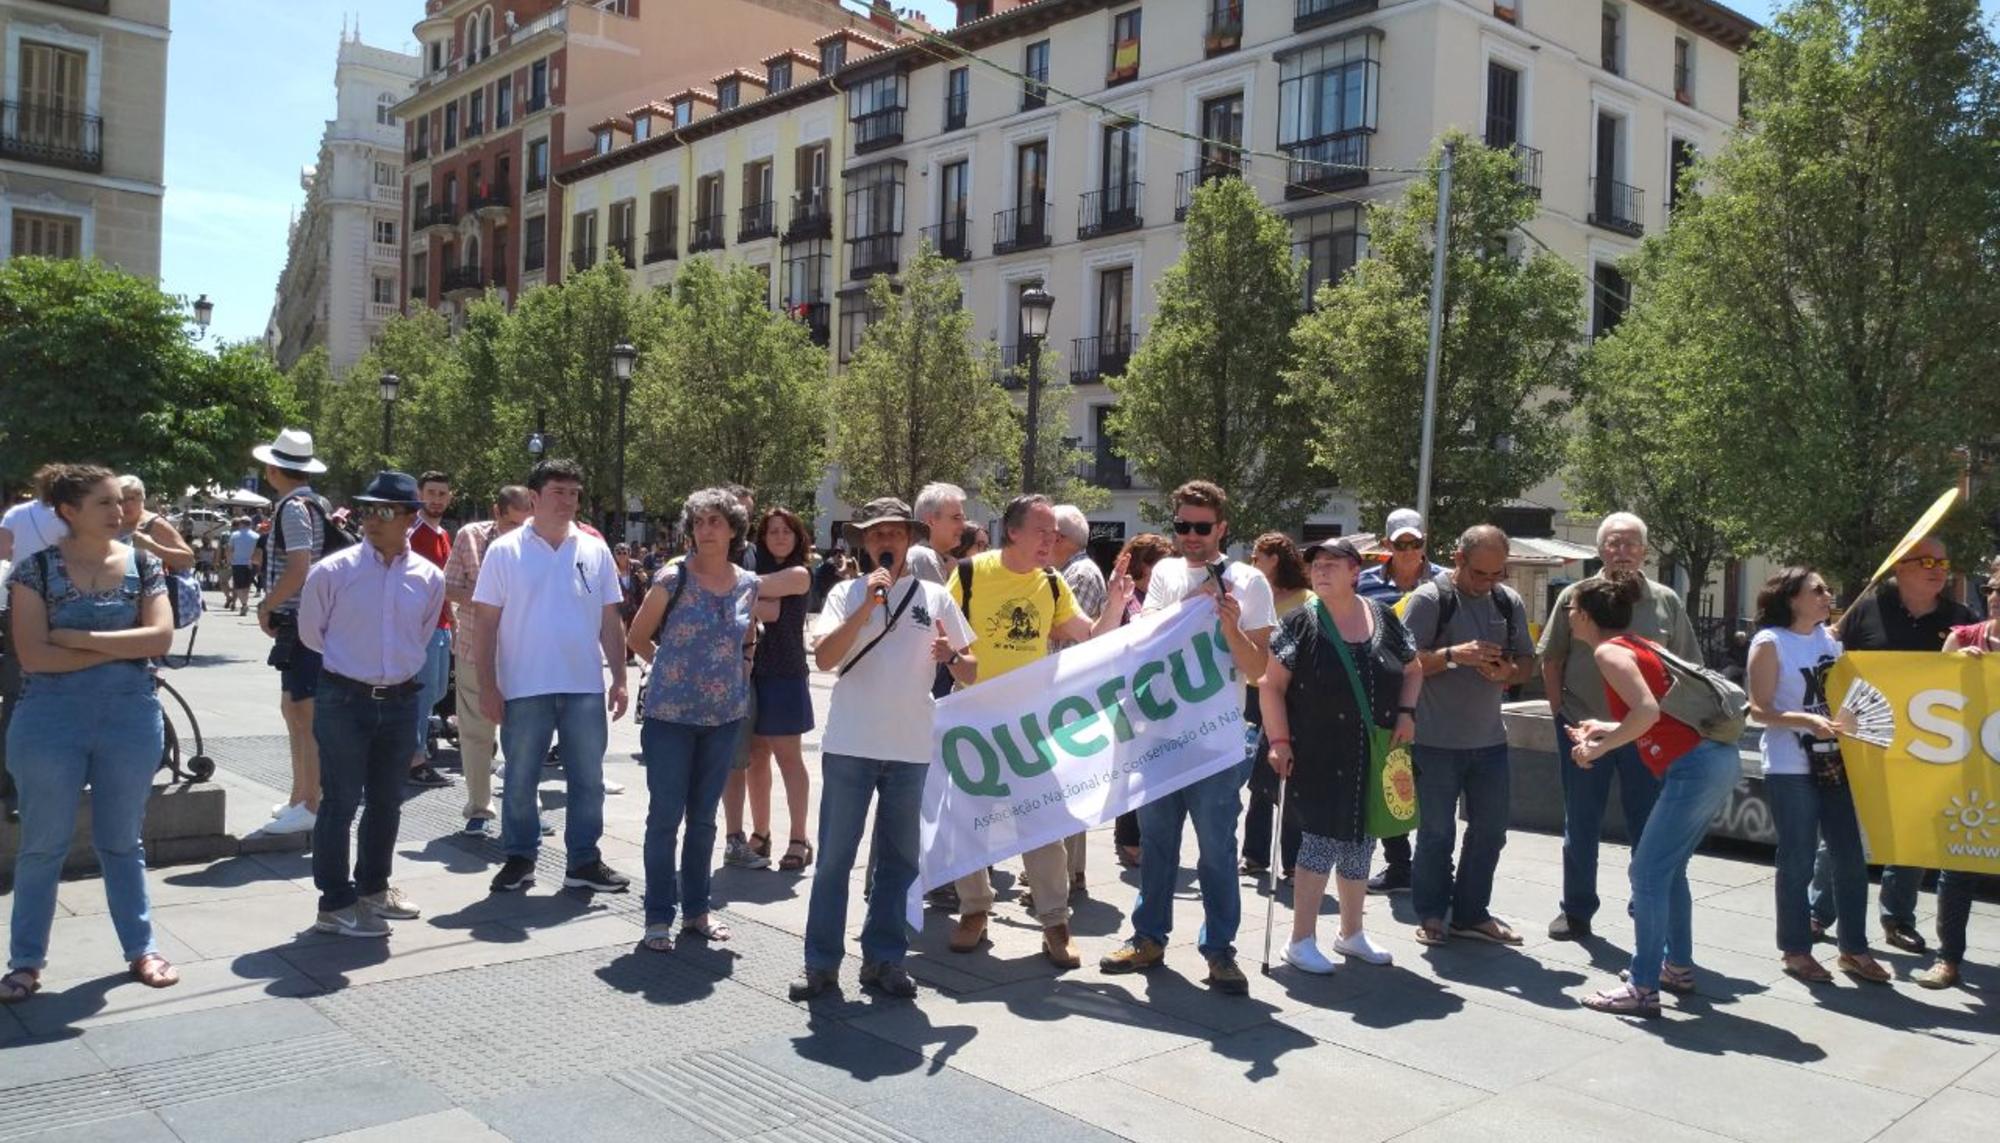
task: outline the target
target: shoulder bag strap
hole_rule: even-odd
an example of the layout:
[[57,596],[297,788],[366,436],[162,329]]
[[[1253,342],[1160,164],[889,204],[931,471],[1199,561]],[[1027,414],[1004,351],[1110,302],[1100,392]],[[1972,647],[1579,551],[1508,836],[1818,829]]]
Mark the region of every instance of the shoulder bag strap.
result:
[[839,675],[843,676],[854,668],[892,630],[918,593],[922,591],[922,582],[913,576],[910,590],[905,595],[902,601],[886,619],[884,628],[868,643],[845,664],[839,669]]
[[956,577],[959,590],[959,602],[961,610],[969,615],[969,603],[972,589],[973,573],[973,561],[969,557],[959,562],[956,571]]
[[[1315,614],[1322,636],[1331,643],[1346,673],[1353,692],[1357,710],[1365,725],[1372,729],[1374,716],[1361,679],[1357,665],[1343,638],[1319,599],[1315,596],[1308,604]],[[1375,616],[1373,621],[1380,623],[1380,616]]]

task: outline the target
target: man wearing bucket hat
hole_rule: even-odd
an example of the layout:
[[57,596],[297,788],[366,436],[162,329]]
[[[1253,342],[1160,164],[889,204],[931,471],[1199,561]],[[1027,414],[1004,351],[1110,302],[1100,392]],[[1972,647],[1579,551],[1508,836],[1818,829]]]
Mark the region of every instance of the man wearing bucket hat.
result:
[[[316,931],[355,937],[386,937],[389,919],[415,919],[420,911],[389,883],[409,753],[409,730],[416,718],[427,651],[445,593],[443,573],[409,548],[408,537],[420,500],[416,481],[406,473],[379,472],[353,504],[366,541],[333,553],[312,567],[300,594],[297,627],[299,642],[323,658],[315,696],[313,729],[321,765],[322,797],[313,832],[313,877],[320,894]],[[357,809],[361,809],[358,850],[350,870],[347,845]]]
[[862,982],[893,996],[913,997],[916,987],[902,964],[909,945],[902,909],[917,871],[921,798],[930,757],[934,673],[941,663],[959,682],[972,683],[977,664],[966,652],[974,634],[946,587],[914,575],[907,555],[926,530],[903,501],[887,496],[864,504],[847,528],[847,541],[873,568],[867,578],[847,581],[830,592],[816,626],[813,647],[816,667],[837,673],[821,748],[822,788],[819,818],[819,873],[813,880],[806,931],[804,971],[789,991],[794,1000],[809,999],[835,987],[844,945],[850,877],[872,801],[877,799],[874,882],[862,938]]
[[299,600],[310,567],[324,555],[329,508],[310,486],[311,477],[328,471],[326,465],[315,457],[313,435],[303,430],[286,428],[270,444],[253,447],[251,455],[265,466],[264,478],[279,494],[273,508],[274,526],[268,542],[267,572],[270,584],[257,612],[260,628],[274,640],[267,662],[281,673],[281,710],[289,736],[293,782],[287,804],[278,808],[265,834],[311,832],[320,798],[319,764],[313,730],[313,705],[320,667],[320,654],[299,644],[296,622]]

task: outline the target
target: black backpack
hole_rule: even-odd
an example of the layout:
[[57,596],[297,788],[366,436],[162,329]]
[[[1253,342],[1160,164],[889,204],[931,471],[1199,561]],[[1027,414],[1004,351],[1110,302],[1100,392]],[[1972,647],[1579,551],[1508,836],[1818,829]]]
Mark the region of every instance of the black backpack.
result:
[[302,505],[308,513],[317,513],[322,526],[322,548],[315,562],[339,551],[356,545],[361,542],[359,535],[346,524],[332,517],[323,498],[316,494],[299,497]]
[[[1435,650],[1446,638],[1446,630],[1460,606],[1460,596],[1448,572],[1434,578],[1432,582],[1437,588],[1439,596],[1439,609],[1437,622],[1433,634],[1434,645],[1423,650]],[[1503,583],[1496,583],[1494,589],[1495,606],[1501,613],[1505,626],[1505,641],[1502,646],[1503,653],[1511,658],[1514,637],[1516,632],[1515,607],[1522,604],[1519,596]]]
[[[971,597],[973,577],[973,560],[968,558],[960,561],[955,572],[961,611],[970,616],[969,602]],[[1059,608],[1061,587],[1058,574],[1053,568],[1045,567],[1042,570],[1051,593],[1052,609]]]

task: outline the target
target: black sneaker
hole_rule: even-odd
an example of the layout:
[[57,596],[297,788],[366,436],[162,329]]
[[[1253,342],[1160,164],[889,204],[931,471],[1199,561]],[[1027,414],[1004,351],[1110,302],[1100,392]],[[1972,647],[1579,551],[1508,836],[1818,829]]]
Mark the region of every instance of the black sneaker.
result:
[[1410,888],[1410,869],[1406,866],[1390,865],[1368,880],[1367,893],[1375,895],[1383,895],[1401,892],[1407,892]]
[[598,860],[568,871],[564,878],[564,887],[569,888],[585,888],[600,892],[614,893],[628,891],[630,880]]
[[536,864],[533,858],[517,856],[508,857],[491,883],[490,890],[496,893],[523,890],[535,882],[535,872]]
[[408,770],[406,781],[411,785],[428,788],[440,788],[452,785],[452,781],[428,762]]

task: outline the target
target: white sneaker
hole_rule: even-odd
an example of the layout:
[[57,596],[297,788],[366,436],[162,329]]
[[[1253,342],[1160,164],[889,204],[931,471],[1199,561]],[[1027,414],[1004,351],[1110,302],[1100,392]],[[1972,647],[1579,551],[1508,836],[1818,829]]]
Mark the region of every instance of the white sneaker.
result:
[[400,889],[392,886],[382,893],[362,896],[359,901],[373,914],[387,920],[418,920],[422,914],[419,906],[408,898]]
[[300,803],[288,806],[265,826],[261,832],[271,835],[293,834],[311,832],[316,822],[316,814]]
[[603,781],[603,787],[606,795],[620,795],[626,792],[626,786],[622,783],[606,777]]
[[1354,957],[1375,965],[1389,965],[1393,963],[1393,955],[1390,950],[1374,942],[1365,930],[1348,937],[1344,936],[1337,939],[1334,945],[1335,953],[1344,956]]
[[269,817],[274,820],[281,815],[289,808],[291,803],[278,803],[271,806]]
[[1287,945],[1282,956],[1285,962],[1306,972],[1319,975],[1330,975],[1336,971],[1337,966],[1322,953],[1314,940],[1309,938]]

